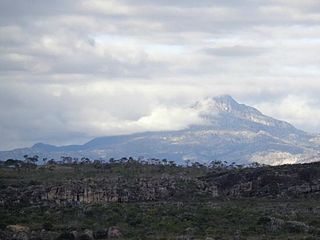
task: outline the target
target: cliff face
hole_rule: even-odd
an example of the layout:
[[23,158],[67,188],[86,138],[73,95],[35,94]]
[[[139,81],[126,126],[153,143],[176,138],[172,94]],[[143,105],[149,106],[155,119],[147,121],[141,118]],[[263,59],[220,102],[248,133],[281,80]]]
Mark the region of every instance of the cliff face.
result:
[[1,205],[14,204],[31,204],[46,203],[62,205],[65,204],[84,204],[118,202],[176,201],[200,201],[201,199],[212,200],[218,198],[222,199],[259,197],[266,198],[283,198],[316,197],[320,196],[320,175],[317,169],[318,164],[311,165],[298,165],[275,167],[267,167],[217,171],[210,172],[201,177],[172,176],[164,174],[152,177],[136,177],[132,178],[121,177],[87,178],[76,180],[71,180],[55,183],[38,184],[19,187],[8,186],[0,190]]
[[218,191],[220,196],[233,198],[250,197],[264,197],[283,198],[316,197],[320,196],[320,176],[319,163],[312,163],[314,164],[290,165],[286,165],[275,167],[269,167],[267,166],[254,169],[243,169],[240,171],[228,171],[217,173],[210,173],[200,179],[206,182],[217,186]]
[[20,188],[9,187],[1,191],[0,196],[1,194],[2,204],[13,204],[11,203],[26,204],[44,203],[46,202],[50,203],[63,204],[71,203],[76,204],[82,203],[86,204],[97,203],[120,202],[141,202],[150,201],[173,200],[184,199],[191,200],[200,197],[213,198],[218,196],[218,190],[215,185],[211,185],[197,179],[185,178],[165,178],[155,179],[147,178],[127,179],[123,178],[109,179],[100,179],[98,180],[89,178],[78,181],[71,181],[57,185],[39,185]]

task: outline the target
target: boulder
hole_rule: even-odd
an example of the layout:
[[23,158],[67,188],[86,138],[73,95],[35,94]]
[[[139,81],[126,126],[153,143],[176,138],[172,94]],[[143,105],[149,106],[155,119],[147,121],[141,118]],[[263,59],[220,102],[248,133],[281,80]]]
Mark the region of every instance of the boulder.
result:
[[108,238],[118,238],[122,237],[122,234],[119,228],[115,226],[113,226],[109,228],[108,231]]
[[22,232],[28,233],[30,232],[30,228],[26,226],[20,225],[9,225],[6,227],[7,229],[8,230],[15,233]]

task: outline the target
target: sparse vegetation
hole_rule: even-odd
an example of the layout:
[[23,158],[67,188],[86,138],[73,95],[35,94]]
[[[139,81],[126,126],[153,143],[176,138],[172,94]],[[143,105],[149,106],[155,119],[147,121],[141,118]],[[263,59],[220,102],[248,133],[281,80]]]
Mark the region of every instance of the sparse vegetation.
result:
[[[12,239],[15,233],[10,225],[27,227],[26,239],[79,239],[105,239],[109,238],[130,239],[300,239],[317,239],[320,235],[320,207],[318,200],[320,189],[309,192],[297,188],[308,184],[315,187],[320,176],[320,162],[302,165],[290,165],[273,167],[254,164],[248,167],[229,165],[219,162],[213,162],[207,166],[199,163],[188,164],[188,166],[179,166],[167,160],[138,161],[131,158],[123,158],[118,160],[112,159],[107,163],[85,159],[77,162],[64,161],[60,162],[46,161],[45,165],[38,166],[29,161],[9,160],[1,163],[0,170],[0,194],[1,198],[0,217],[0,239]],[[82,202],[81,197],[62,201],[57,194],[54,201],[44,197],[43,193],[52,194],[51,188],[73,192],[76,188],[75,196],[84,190],[90,195],[94,188],[96,192],[106,191],[111,187],[118,197],[104,201]],[[208,190],[217,185],[217,195],[213,195],[213,190]],[[288,191],[290,187],[295,187],[295,193]],[[258,186],[248,188],[248,183]],[[122,198],[125,191],[127,198]],[[150,199],[144,198],[149,194]]]

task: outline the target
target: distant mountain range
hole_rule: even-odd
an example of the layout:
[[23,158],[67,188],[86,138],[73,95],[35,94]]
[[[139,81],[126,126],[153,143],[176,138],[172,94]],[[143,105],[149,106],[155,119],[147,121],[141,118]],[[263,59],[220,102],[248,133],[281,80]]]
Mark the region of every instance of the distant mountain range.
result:
[[288,123],[266,116],[254,108],[237,102],[231,96],[225,95],[212,98],[207,98],[195,103],[191,108],[198,113],[203,122],[202,124],[192,125],[185,129],[173,131],[146,132],[127,135],[100,137],[94,139],[82,145],[56,146],[40,143],[34,145],[33,147],[0,152],[0,159],[19,158],[26,154],[31,155],[37,154],[41,157],[54,158],[58,161],[61,156],[86,157],[94,159],[103,159],[127,157],[154,158],[173,160],[181,163],[187,160],[205,162],[216,160],[240,163],[258,162],[272,165],[289,163],[310,162],[320,160],[320,136],[310,134],[300,130]]

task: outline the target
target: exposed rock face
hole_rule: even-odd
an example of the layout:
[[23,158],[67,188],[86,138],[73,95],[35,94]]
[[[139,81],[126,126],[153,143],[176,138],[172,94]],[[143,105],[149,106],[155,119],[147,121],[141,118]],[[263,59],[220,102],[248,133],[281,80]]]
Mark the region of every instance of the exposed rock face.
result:
[[304,197],[308,196],[313,197],[320,197],[320,171],[318,171],[319,163],[311,163],[313,164],[291,165],[287,165],[275,167],[263,167],[255,169],[248,169],[229,171],[214,173],[210,173],[201,179],[206,182],[206,184],[217,186],[219,196],[235,198],[246,197],[274,197],[281,198]]
[[92,179],[85,179],[81,181],[72,181],[58,185],[53,185],[47,186],[43,185],[37,186],[32,186],[25,188],[14,188],[10,187],[0,192],[3,200],[2,204],[23,203],[27,203],[34,204],[42,202],[50,202],[58,204],[71,203],[75,204],[80,203],[88,204],[95,203],[122,202],[133,202],[154,201],[174,199],[184,198],[191,199],[198,195],[208,197],[218,197],[218,190],[216,186],[207,184],[197,179],[183,178],[165,178],[155,179],[139,178],[132,180],[120,178],[114,179],[102,179],[98,180]]
[[20,225],[8,225],[7,228],[7,230],[11,231],[15,233],[22,232],[26,232],[27,234],[30,230],[29,227],[24,226]]
[[276,167],[265,167],[212,171],[201,177],[196,177],[181,175],[160,175],[149,177],[133,177],[129,178],[123,177],[85,178],[80,180],[68,181],[64,181],[60,183],[52,183],[31,185],[16,187],[10,186],[6,186],[0,190],[0,205],[28,204],[56,204],[60,205],[69,204],[84,204],[118,202],[125,202],[174,201],[201,201],[201,199],[228,198],[270,197],[275,198],[316,197],[320,197],[320,174],[319,167],[320,163],[312,163],[314,164],[296,165],[288,165]]

